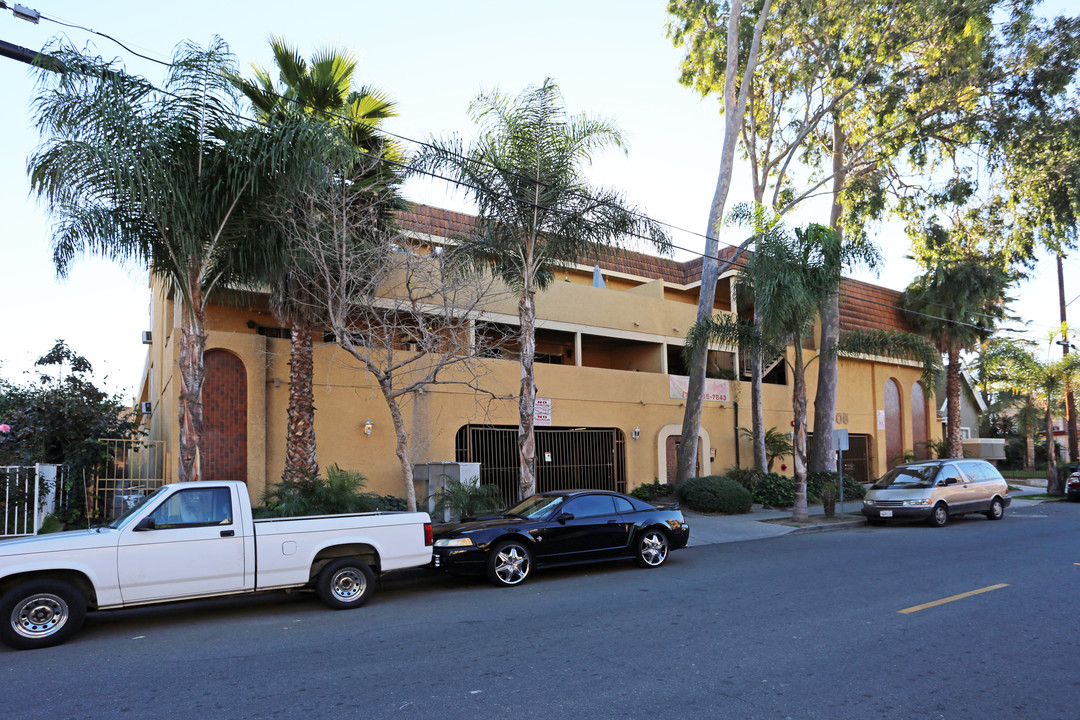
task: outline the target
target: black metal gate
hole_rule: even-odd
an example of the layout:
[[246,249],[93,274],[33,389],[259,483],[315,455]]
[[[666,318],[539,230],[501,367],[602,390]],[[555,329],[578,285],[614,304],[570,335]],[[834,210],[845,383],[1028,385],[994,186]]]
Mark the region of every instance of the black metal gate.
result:
[[[566,489],[600,489],[625,492],[625,440],[623,432],[616,428],[543,428],[535,428],[536,450],[536,479],[538,492]],[[517,426],[464,425],[460,428],[455,439],[457,462],[479,462],[481,483],[497,485],[505,501],[512,503],[516,497],[519,478],[519,461],[517,447]]]

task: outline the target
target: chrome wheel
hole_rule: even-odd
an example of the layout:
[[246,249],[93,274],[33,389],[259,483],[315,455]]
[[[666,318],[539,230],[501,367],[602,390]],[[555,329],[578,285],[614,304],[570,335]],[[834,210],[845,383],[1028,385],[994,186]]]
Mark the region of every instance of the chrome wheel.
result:
[[649,530],[641,538],[638,545],[637,561],[642,567],[655,567],[660,565],[667,559],[669,548],[667,536],[660,530]]
[[49,637],[59,632],[70,619],[70,609],[64,598],[52,593],[39,593],[25,599],[16,605],[11,614],[11,625],[15,633],[27,639],[37,640]]
[[531,559],[528,549],[519,543],[511,542],[501,545],[493,550],[489,564],[489,579],[497,585],[512,586],[519,584],[526,579],[531,569]]
[[343,602],[352,602],[358,597],[363,595],[367,585],[367,579],[354,567],[347,567],[334,574],[331,580],[331,592],[335,598]]

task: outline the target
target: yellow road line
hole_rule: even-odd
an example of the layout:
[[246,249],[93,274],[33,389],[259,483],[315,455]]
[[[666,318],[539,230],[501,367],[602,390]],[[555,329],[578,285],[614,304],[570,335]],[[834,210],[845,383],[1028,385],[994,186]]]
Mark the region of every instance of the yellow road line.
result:
[[998,584],[979,589],[911,607],[898,611],[900,614],[908,614],[944,604],[976,595],[1003,588],[1008,587],[1008,584]]

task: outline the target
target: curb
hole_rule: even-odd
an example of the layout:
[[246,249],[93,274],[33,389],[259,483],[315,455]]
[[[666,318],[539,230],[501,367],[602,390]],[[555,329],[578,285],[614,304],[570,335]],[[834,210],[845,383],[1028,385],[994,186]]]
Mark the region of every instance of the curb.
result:
[[866,518],[854,520],[806,527],[798,527],[793,529],[789,534],[803,534],[827,532],[865,526],[867,525]]

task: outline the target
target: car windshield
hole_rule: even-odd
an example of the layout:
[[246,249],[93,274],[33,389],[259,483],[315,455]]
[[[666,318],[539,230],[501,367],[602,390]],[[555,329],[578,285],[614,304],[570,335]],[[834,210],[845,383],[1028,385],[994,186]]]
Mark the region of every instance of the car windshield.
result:
[[921,467],[898,467],[891,470],[877,481],[872,487],[873,489],[896,488],[902,487],[923,488],[932,487],[934,477],[938,470],[938,466],[923,466]]
[[137,512],[149,502],[168,488],[163,485],[152,493],[144,496],[133,502],[129,508],[122,514],[104,525],[107,527],[118,529],[132,517]]
[[548,516],[565,501],[565,497],[560,495],[534,495],[524,500],[508,510],[506,515],[532,519],[540,519]]

